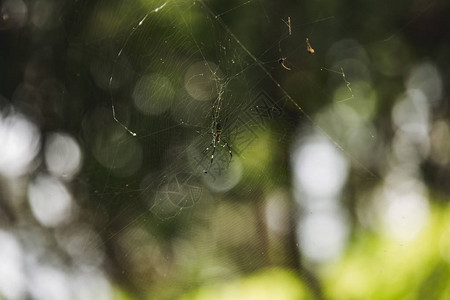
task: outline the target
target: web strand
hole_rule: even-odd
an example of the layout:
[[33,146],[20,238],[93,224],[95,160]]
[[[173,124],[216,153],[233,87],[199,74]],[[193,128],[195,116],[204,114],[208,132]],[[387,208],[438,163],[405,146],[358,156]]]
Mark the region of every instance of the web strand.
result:
[[154,9],[145,15],[138,23],[135,27],[133,27],[130,33],[127,37],[125,41],[115,58],[112,69],[110,78],[109,79],[109,86],[111,102],[112,115],[115,122],[119,124],[123,128],[132,136],[137,136],[137,134],[131,130],[118,119],[115,108],[113,95],[112,88],[112,83],[116,66],[118,61],[127,45],[129,41],[139,27],[141,27],[151,13],[156,13],[165,7],[169,0],[160,6]]
[[347,88],[351,95],[351,96],[347,98],[342,100],[336,101],[336,103],[344,102],[355,98],[353,91],[351,87],[351,83],[346,79],[346,76],[343,68],[341,66],[341,72],[322,67],[321,70],[326,70],[326,71],[338,74],[342,76],[343,80],[345,83]]
[[[268,77],[281,91],[282,93],[311,123],[316,128],[328,139],[341,151],[347,155],[351,160],[355,162],[371,176],[375,177],[377,176],[366,167],[366,166],[347,151],[336,141],[322,128],[318,125],[314,119],[307,113],[304,110],[281,85],[273,76],[252,53],[248,50],[223,21],[219,18],[215,18],[221,26],[229,35],[241,48],[256,64]],[[206,10],[211,16],[216,17],[212,11],[203,1],[199,1]]]

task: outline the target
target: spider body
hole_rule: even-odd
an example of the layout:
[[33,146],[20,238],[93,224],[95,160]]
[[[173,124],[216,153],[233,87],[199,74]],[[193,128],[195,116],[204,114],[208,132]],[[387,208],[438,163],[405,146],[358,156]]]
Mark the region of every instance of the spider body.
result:
[[222,138],[222,126],[219,122],[215,122],[215,126],[214,126],[212,142],[210,144],[202,153],[206,153],[212,148],[211,158],[210,163],[208,169],[203,171],[206,175],[208,173],[211,167],[214,160],[214,156],[216,149],[216,147],[222,143],[222,147],[227,147],[230,155],[230,161],[232,157],[232,152],[230,147],[227,141]]

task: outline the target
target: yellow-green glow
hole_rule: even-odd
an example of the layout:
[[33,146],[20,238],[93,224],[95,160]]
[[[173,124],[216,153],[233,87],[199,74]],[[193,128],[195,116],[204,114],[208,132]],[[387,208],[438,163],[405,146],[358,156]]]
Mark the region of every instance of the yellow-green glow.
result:
[[[270,172],[269,166],[270,167],[272,155],[274,155],[277,149],[276,144],[271,142],[269,138],[268,132],[261,130],[257,130],[255,134],[259,137],[253,141],[251,145],[247,148],[245,150],[242,161],[245,171],[245,177],[253,176],[256,174],[260,174],[260,171],[264,171],[266,173]],[[250,133],[248,138],[251,138]],[[258,178],[253,178],[259,180],[259,176]]]
[[180,300],[208,300],[212,299],[219,300],[287,300],[312,299],[307,293],[304,285],[297,276],[293,273],[284,269],[278,268],[273,268],[245,277],[221,284],[202,287],[201,288],[182,297]]
[[[441,265],[449,272],[448,264],[442,260],[439,248],[439,243],[442,235],[450,225],[449,219],[450,215],[449,209],[443,212],[437,211],[435,208],[428,224],[417,238],[409,242],[404,242],[387,236],[373,235],[363,233],[361,238],[357,238],[345,256],[338,262],[324,268],[323,282],[328,296],[332,299],[346,300],[357,299],[416,299],[422,284],[431,273]],[[446,281],[450,284],[450,276],[447,276]]]

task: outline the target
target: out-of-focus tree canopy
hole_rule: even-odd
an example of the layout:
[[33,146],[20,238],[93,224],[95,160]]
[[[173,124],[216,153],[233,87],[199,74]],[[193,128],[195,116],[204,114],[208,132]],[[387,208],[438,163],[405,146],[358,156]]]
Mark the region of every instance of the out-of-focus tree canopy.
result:
[[450,216],[448,178],[450,174],[450,123],[448,119],[450,31],[449,2],[445,0],[376,2],[293,1],[85,0],[0,0],[0,299],[118,299],[282,299],[354,300],[361,299],[450,299]]

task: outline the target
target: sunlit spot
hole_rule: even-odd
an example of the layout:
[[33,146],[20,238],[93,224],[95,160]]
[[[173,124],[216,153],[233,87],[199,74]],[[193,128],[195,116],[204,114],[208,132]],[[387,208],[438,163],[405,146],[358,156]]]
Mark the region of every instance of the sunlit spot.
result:
[[33,213],[37,220],[43,225],[49,227],[54,227],[59,225],[68,221],[72,214],[73,203],[72,202],[72,197],[66,187],[58,180],[56,178],[44,175],[40,175],[29,185],[28,194],[29,201]]
[[385,228],[386,232],[401,240],[408,241],[413,240],[421,231],[428,221],[429,211],[429,204],[422,183],[414,179],[406,177],[401,174],[393,174],[386,179],[389,185],[384,187],[383,193],[378,194],[378,198],[374,200],[378,203],[378,212]]
[[30,268],[30,272],[28,284],[30,293],[33,299],[40,300],[52,300],[71,299],[70,284],[69,279],[63,271],[49,266],[35,265]]
[[168,78],[162,75],[154,73],[145,76],[139,79],[134,88],[132,97],[136,108],[145,114],[152,115],[157,115],[163,113],[171,107],[175,93],[172,84]]
[[40,144],[40,134],[36,126],[20,114],[14,114],[3,116],[0,111],[0,139],[1,143],[0,152],[0,174],[9,177],[14,177],[19,176],[29,171],[30,165],[37,154]]
[[438,70],[437,70],[436,66],[428,62],[426,62],[418,65],[413,68],[407,80],[407,86],[408,90],[412,89],[416,89],[421,90],[431,103],[434,103],[442,99],[443,85],[442,80]]
[[348,174],[348,163],[339,151],[322,137],[316,136],[305,139],[302,143],[298,143],[293,155],[294,175],[296,192],[295,196],[298,203],[304,213],[299,216],[297,227],[299,244],[305,256],[312,261],[323,262],[333,259],[340,255],[347,241],[348,225],[340,207],[338,196],[346,181]]
[[10,233],[0,230],[0,299],[3,299],[2,295],[8,299],[15,300],[24,299],[26,287],[25,269],[24,271],[23,261],[24,257],[22,248],[17,239]]
[[48,169],[53,175],[67,179],[70,179],[77,174],[81,166],[82,153],[77,141],[71,136],[67,134],[57,133],[53,133],[47,138],[45,146],[45,159]]
[[326,140],[321,138],[315,138],[307,141],[302,145],[295,149],[292,160],[293,160],[296,182],[299,186],[302,192],[314,197],[335,197],[340,191],[347,178],[348,172],[348,164],[342,154]]
[[191,65],[187,71],[185,75],[185,88],[188,93],[192,97],[197,100],[203,101],[207,101],[212,99],[216,97],[218,92],[217,85],[218,84],[217,79],[222,76],[221,72],[218,66],[211,62],[198,62]]
[[343,250],[346,243],[349,229],[345,218],[341,210],[331,209],[332,210],[317,211],[311,214],[306,214],[299,220],[298,227],[298,237],[300,247],[305,256],[311,260],[321,262],[332,260],[339,256]]

